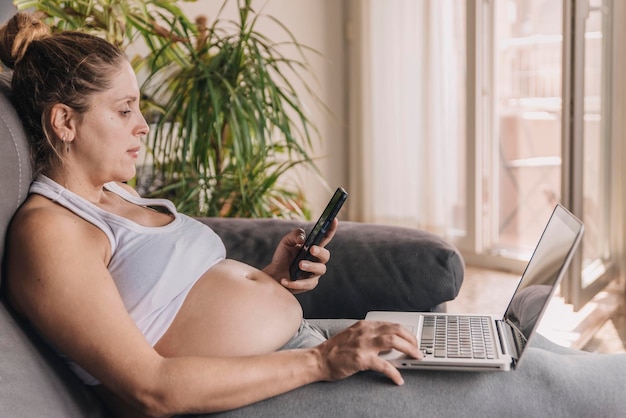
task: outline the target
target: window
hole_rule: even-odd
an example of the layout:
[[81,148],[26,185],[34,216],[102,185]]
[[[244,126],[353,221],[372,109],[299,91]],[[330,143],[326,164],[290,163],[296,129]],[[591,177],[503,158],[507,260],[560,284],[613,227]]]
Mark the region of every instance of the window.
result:
[[587,227],[581,251],[573,263],[572,275],[562,289],[567,301],[579,307],[612,278],[611,218],[613,205],[611,156],[616,144],[611,144],[612,21],[612,0],[435,0],[397,0],[390,2],[351,1],[350,18],[358,35],[352,40],[351,119],[351,146],[354,164],[351,188],[357,191],[354,219],[423,228],[450,238],[461,249],[468,264],[522,272],[556,202],[562,202],[580,216]]
[[611,154],[616,149],[612,129],[612,90],[617,79],[612,77],[613,29],[614,2],[610,0],[570,0],[565,3],[564,17],[569,26],[564,29],[564,49],[567,53],[564,61],[563,124],[563,142],[569,163],[564,170],[564,200],[581,216],[586,228],[581,251],[574,260],[569,280],[564,281],[563,294],[578,309],[615,276],[614,263],[616,249],[611,247],[611,222],[613,207],[611,203],[624,192],[613,187]]

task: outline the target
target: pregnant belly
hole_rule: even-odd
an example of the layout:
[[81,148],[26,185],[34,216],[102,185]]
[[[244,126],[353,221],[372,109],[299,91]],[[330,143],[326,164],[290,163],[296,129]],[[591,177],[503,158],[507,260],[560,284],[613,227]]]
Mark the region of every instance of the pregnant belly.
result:
[[239,356],[259,354],[274,351],[283,346],[297,332],[302,316],[301,306],[295,297],[268,275],[248,265],[232,260],[224,260],[207,271],[193,287],[170,327],[161,339],[155,344],[155,349],[164,356],[200,355],[211,356]]

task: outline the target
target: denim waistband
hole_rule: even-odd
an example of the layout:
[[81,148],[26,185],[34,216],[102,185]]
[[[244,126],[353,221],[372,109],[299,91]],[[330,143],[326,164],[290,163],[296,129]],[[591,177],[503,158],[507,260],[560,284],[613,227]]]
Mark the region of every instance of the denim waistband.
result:
[[328,339],[319,328],[309,323],[306,319],[302,319],[300,326],[297,332],[284,346],[279,349],[279,351],[284,350],[300,348],[306,348],[315,347]]

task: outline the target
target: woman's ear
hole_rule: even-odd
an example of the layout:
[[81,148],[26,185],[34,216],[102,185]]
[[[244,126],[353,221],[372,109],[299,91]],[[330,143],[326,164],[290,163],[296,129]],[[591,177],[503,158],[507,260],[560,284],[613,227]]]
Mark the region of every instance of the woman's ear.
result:
[[74,137],[73,121],[72,120],[74,112],[69,106],[60,103],[52,106],[50,113],[50,121],[52,129],[57,138],[64,138],[64,141],[72,141]]

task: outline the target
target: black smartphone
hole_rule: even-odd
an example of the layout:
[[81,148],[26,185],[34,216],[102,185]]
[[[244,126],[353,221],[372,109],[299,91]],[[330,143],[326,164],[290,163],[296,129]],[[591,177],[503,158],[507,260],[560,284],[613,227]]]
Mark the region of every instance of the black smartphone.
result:
[[310,276],[310,273],[302,271],[299,267],[300,260],[307,260],[316,261],[316,258],[310,254],[310,247],[319,244],[326,234],[330,226],[347,198],[348,194],[343,188],[339,187],[335,192],[325,209],[312,230],[308,235],[303,245],[292,262],[289,269],[291,281],[305,278]]

